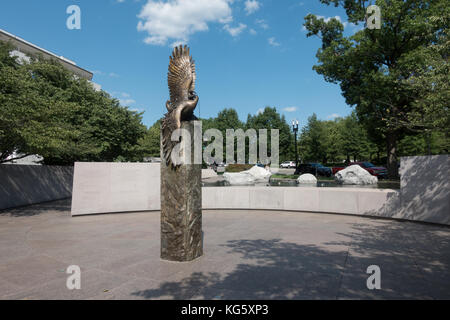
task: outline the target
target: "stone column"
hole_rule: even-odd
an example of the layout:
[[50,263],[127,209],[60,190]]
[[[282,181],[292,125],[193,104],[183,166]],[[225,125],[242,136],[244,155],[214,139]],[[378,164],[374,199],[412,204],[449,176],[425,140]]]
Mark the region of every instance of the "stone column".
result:
[[190,140],[182,138],[180,145],[183,153],[190,148],[190,164],[182,164],[175,168],[166,165],[164,160],[161,164],[161,258],[165,260],[176,261],[190,261],[200,257],[203,253],[202,212],[201,206],[202,204],[201,189],[202,185],[201,178],[201,164],[194,164],[194,121],[183,121],[181,127],[190,133]]

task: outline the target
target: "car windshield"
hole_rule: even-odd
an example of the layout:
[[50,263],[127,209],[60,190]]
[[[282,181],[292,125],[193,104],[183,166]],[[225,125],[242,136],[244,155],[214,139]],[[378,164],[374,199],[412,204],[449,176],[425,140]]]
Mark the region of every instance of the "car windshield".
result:
[[372,163],[368,162],[363,162],[363,166],[366,167],[375,167]]

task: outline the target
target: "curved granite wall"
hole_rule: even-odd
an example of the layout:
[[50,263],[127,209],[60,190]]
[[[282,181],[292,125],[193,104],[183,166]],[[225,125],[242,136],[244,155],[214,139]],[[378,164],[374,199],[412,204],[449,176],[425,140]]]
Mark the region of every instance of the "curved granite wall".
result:
[[[364,215],[445,224],[450,225],[450,198],[448,178],[441,172],[448,172],[449,164],[449,155],[426,157],[412,157],[402,158],[401,175],[401,190],[356,188],[274,187],[256,187],[252,186],[232,187],[202,187],[202,209],[230,209],[283,210]],[[130,163],[76,163],[72,203],[72,216],[76,215],[121,212],[160,210],[160,164]]]
[[19,165],[5,164],[0,166],[0,209],[3,209],[55,200],[71,197],[72,193],[73,167],[51,166],[27,165]]

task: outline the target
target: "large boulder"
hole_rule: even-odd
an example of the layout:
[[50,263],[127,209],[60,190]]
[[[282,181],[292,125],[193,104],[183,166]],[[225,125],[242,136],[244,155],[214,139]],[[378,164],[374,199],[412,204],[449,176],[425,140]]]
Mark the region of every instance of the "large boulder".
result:
[[272,174],[269,170],[265,170],[267,169],[254,165],[251,169],[243,172],[246,172],[253,176],[256,180],[269,180],[269,179]]
[[254,165],[251,169],[244,171],[236,173],[229,173],[227,172],[223,174],[224,179],[231,185],[252,185],[258,182],[264,181],[268,181],[272,173],[265,169]]
[[224,172],[223,177],[230,185],[251,185],[255,184],[256,180],[254,176],[245,171],[241,172],[235,173]]
[[367,171],[358,165],[351,165],[344,169],[339,171],[335,175],[335,181],[340,184],[349,185],[368,185],[377,184],[378,180],[377,177],[373,176]]
[[297,182],[300,184],[315,184],[317,183],[317,179],[314,175],[307,173],[305,174],[303,174],[298,177]]
[[211,178],[213,177],[217,177],[218,176],[216,172],[212,169],[202,169],[202,179]]

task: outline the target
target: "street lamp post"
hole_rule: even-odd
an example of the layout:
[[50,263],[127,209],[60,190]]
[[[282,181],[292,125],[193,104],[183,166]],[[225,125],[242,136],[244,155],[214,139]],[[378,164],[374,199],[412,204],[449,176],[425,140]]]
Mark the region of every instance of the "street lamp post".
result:
[[292,126],[294,134],[295,144],[295,165],[296,171],[295,169],[295,174],[299,174],[298,161],[298,155],[297,144],[297,140],[298,124],[299,124],[298,120],[293,120],[292,122]]

